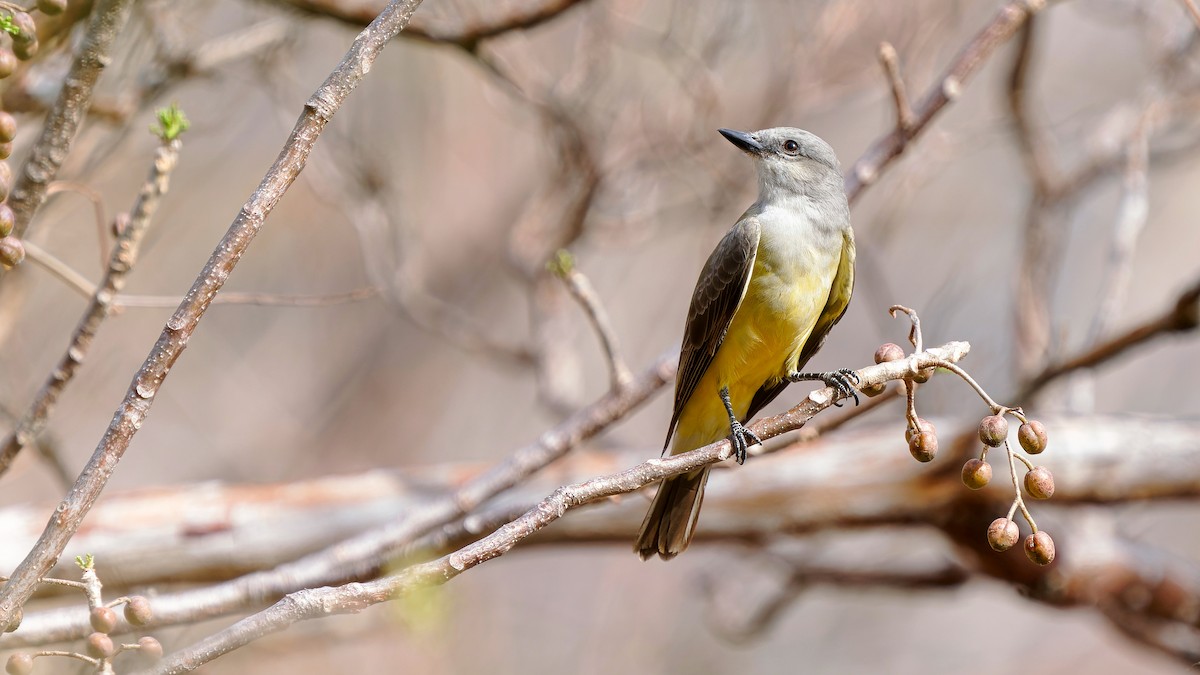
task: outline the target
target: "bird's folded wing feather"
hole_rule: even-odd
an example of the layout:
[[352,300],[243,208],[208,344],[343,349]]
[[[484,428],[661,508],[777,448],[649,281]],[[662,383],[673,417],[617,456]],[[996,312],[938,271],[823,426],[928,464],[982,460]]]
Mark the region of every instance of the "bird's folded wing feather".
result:
[[758,220],[745,215],[720,241],[708,259],[697,282],[688,313],[676,382],[674,408],[666,440],[669,443],[683,409],[707,370],[723,341],[734,316],[746,293],[753,270],[761,231]]

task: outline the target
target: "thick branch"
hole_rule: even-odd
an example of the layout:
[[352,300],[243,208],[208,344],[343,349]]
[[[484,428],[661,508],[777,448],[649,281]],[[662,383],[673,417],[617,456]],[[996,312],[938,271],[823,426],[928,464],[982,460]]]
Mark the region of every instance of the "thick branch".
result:
[[[368,606],[389,600],[417,587],[443,583],[469,569],[504,554],[525,539],[562,517],[568,510],[609,497],[635,491],[662,478],[693,470],[727,459],[731,456],[731,445],[727,439],[699,449],[670,457],[650,460],[621,472],[561,487],[523,515],[477,542],[437,560],[413,566],[396,575],[361,584],[351,584],[334,588],[307,589],[284,597],[280,602],[166,659],[150,672],[159,673],[184,672],[269,634],[282,630],[299,621],[334,614],[360,611]],[[939,361],[956,362],[966,355],[970,346],[961,342],[952,342],[900,361],[875,365],[857,372],[864,387],[910,376],[910,365],[924,370]],[[814,392],[798,405],[785,413],[753,423],[750,428],[764,440],[799,428],[819,412],[835,403],[835,389],[828,387]]]
[[0,625],[7,625],[34,590],[40,578],[49,571],[95,501],[142,423],[172,365],[184,350],[199,321],[269,215],[302,169],[322,129],[366,74],[383,47],[405,27],[421,0],[395,0],[356,38],[345,58],[311,97],[280,154],[231,225],[137,373],[103,438],[74,486],[56,510],[33,549],[0,591]]

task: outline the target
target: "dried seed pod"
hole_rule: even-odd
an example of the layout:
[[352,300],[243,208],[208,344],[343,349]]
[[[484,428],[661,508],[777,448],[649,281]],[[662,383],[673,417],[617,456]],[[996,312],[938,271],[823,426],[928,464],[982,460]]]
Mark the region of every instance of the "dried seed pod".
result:
[[912,436],[909,442],[909,448],[910,452],[914,458],[921,462],[928,462],[934,459],[938,451],[938,442],[936,434],[931,431],[923,431]]
[[878,348],[874,355],[875,363],[880,364],[886,362],[896,361],[905,358],[905,352],[900,346],[893,343],[885,343]]
[[20,264],[25,259],[25,250],[23,245],[20,240],[12,236],[6,236],[0,239],[0,266],[10,269]]
[[1008,425],[1007,421],[1003,416],[997,415],[990,415],[982,419],[979,426],[979,436],[982,442],[991,447],[998,447],[1004,444],[1008,434]]
[[18,60],[11,50],[0,48],[0,79],[10,77],[16,71],[18,64]]
[[89,615],[89,621],[94,630],[105,634],[109,633],[115,628],[117,620],[117,615],[111,608],[105,607],[97,607],[92,609]]
[[976,458],[972,458],[965,463],[962,470],[962,481],[968,488],[977,490],[983,488],[990,482],[992,475],[992,468],[986,461]]
[[0,110],[0,142],[6,143],[14,141],[17,131],[17,123],[15,118],[8,112]]
[[1019,529],[1016,523],[1006,518],[996,518],[989,526],[987,530],[987,539],[992,549],[1002,552],[1012,548],[1019,540]]
[[1036,564],[1041,565],[1047,565],[1054,561],[1055,555],[1055,545],[1050,535],[1043,531],[1038,532],[1030,535],[1025,539],[1024,548],[1027,557]]
[[919,417],[917,419],[917,430],[910,426],[906,429],[905,436],[906,442],[911,442],[912,438],[918,430],[923,431],[928,431],[936,435],[936,429],[934,424],[923,418]]
[[67,0],[37,0],[36,6],[39,11],[48,16],[54,16],[62,13],[67,7]]
[[152,636],[144,636],[138,640],[139,651],[150,659],[157,660],[163,656],[163,648],[160,642]]
[[933,374],[933,368],[922,370],[911,378],[913,382],[921,384],[927,383],[931,378]]
[[6,672],[10,675],[31,675],[33,668],[33,656],[25,652],[16,652],[9,657],[6,663]]
[[86,650],[89,655],[95,658],[109,658],[116,653],[115,645],[109,636],[100,632],[94,632],[87,637],[86,642]]
[[1047,468],[1041,466],[1037,466],[1025,474],[1024,481],[1024,486],[1027,493],[1036,499],[1048,499],[1052,497],[1055,490],[1055,486],[1053,476]]
[[134,626],[143,626],[149,623],[153,618],[153,613],[149,600],[143,596],[131,596],[126,604],[124,608],[124,614],[127,621]]
[[15,215],[11,208],[5,203],[0,203],[0,238],[8,237],[12,232],[15,222]]
[[1044,426],[1040,421],[1034,420],[1031,420],[1021,425],[1018,430],[1018,439],[1021,446],[1028,454],[1038,454],[1042,452],[1046,449],[1048,440]]

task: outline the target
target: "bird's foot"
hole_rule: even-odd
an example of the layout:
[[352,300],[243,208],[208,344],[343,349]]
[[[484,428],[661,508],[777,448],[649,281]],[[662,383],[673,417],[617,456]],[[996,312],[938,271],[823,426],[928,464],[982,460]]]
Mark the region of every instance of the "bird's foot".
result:
[[747,457],[748,448],[763,443],[759,437],[736,420],[732,420],[730,440],[733,447],[735,459],[739,465],[743,465]]
[[822,381],[828,386],[834,388],[838,395],[834,402],[835,407],[841,407],[840,398],[853,398],[856,406],[861,402],[855,387],[861,381],[856,372],[850,369],[842,368],[834,371],[815,373],[792,373],[788,378],[791,382],[810,381]]

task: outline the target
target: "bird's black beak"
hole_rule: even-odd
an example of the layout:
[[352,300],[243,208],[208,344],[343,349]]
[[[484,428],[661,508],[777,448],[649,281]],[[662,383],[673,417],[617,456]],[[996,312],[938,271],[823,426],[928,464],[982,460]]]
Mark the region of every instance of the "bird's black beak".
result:
[[762,154],[764,147],[749,134],[744,132],[722,128],[718,130],[725,138],[739,148],[748,153],[756,155]]

